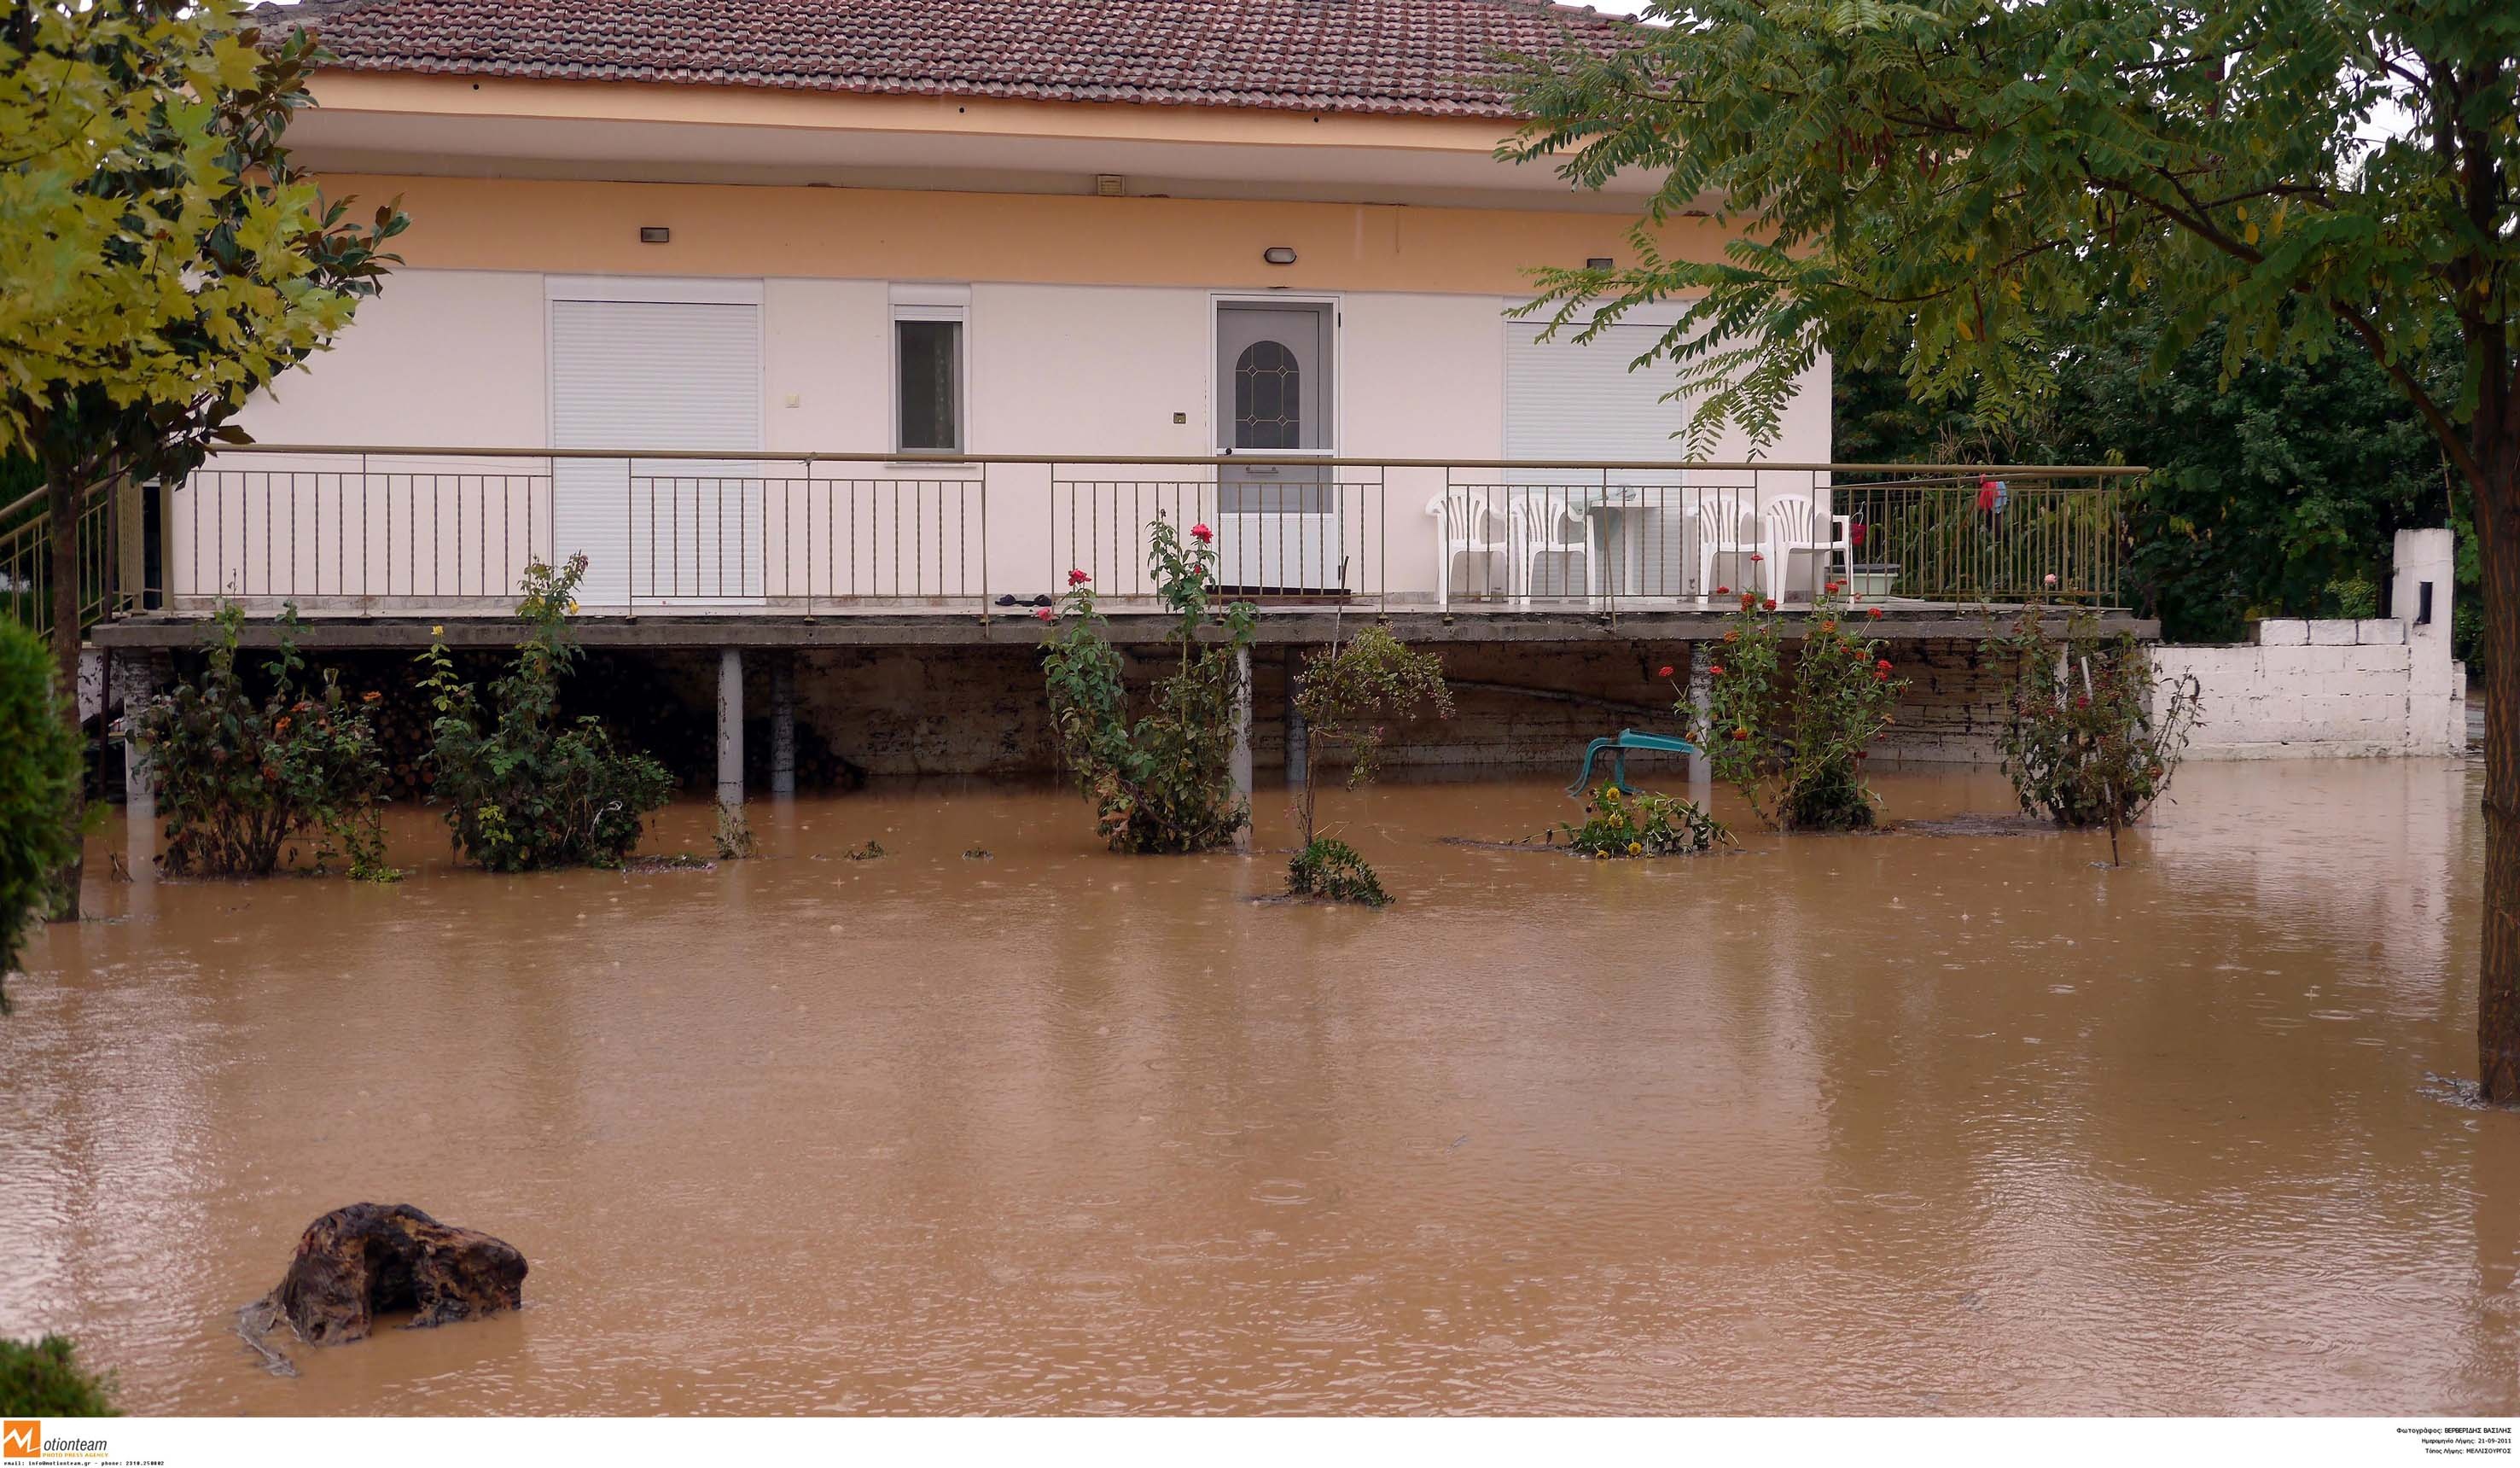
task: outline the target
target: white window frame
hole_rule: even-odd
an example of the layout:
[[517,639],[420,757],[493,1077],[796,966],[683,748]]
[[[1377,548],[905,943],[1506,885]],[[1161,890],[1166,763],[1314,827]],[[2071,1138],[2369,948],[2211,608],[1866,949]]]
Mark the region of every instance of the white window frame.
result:
[[[958,458],[972,453],[973,418],[970,392],[971,367],[970,289],[967,286],[894,285],[889,288],[889,308],[886,321],[888,368],[888,429],[891,450],[904,462]],[[954,323],[958,326],[954,388],[958,445],[952,448],[912,447],[903,443],[903,402],[899,324],[919,321]]]

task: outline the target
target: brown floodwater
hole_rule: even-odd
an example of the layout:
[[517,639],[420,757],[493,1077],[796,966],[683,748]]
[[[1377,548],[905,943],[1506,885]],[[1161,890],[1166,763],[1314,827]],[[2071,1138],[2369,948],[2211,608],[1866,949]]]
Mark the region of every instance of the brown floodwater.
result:
[[[491,877],[450,868],[427,815],[397,817],[407,882],[92,883],[101,917],[39,936],[0,1032],[0,1333],[71,1332],[142,1413],[1157,1411],[2512,1413],[2520,1397],[2520,1116],[2461,1104],[2471,1055],[2482,838],[2475,769],[2453,761],[2191,765],[2172,804],[2104,870],[2105,839],[2028,833],[1747,840],[1740,855],[1613,864],[1443,842],[1525,835],[1573,809],[1550,782],[1396,784],[1331,804],[1402,901],[1386,912],[1259,904],[1283,857],[1124,858],[1097,850],[1083,805],[1057,792],[932,786],[754,806],[762,856],[707,870]],[[297,1354],[302,1376],[271,1376],[231,1330],[232,1311],[275,1283],[304,1223],[351,1200],[405,1202],[514,1241],[532,1261],[523,1312]],[[1882,782],[1894,817],[2002,811],[2007,792],[1990,773],[1891,773]],[[704,847],[705,809],[669,811],[651,847]],[[1261,836],[1285,841],[1274,794]]]

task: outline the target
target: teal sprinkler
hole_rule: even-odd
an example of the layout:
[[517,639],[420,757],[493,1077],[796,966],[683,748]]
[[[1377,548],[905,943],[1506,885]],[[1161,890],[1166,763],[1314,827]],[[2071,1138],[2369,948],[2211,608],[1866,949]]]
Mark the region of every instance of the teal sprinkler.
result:
[[1697,746],[1679,738],[1623,730],[1614,738],[1598,738],[1589,744],[1578,778],[1568,789],[1569,796],[1581,797],[1589,787],[1595,760],[1605,750],[1614,751],[1613,786],[1624,793],[1633,793],[1626,779],[1626,751],[1637,750],[1685,755],[1695,757],[1704,754]]

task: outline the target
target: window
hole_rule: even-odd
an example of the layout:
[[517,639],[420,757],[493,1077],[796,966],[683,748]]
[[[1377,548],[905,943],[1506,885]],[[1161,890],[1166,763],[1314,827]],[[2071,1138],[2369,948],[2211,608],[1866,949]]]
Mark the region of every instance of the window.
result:
[[965,448],[964,398],[964,349],[965,308],[953,305],[894,303],[893,312],[897,449],[906,452],[959,452]]
[[1241,352],[1235,369],[1235,446],[1259,449],[1291,449],[1303,447],[1299,363],[1290,349],[1277,341],[1261,340]]

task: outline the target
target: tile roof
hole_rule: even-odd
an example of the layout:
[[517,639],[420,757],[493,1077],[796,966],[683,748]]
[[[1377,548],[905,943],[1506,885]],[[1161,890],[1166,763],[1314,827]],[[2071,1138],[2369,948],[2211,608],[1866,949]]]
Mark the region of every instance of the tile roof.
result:
[[1530,52],[1552,48],[1564,33],[1603,49],[1620,43],[1631,23],[1539,0],[311,0],[266,15],[311,23],[345,69],[484,76],[636,81],[874,93],[1233,107],[1419,115],[1510,116],[1504,94],[1480,81],[1498,49]]

